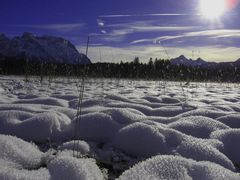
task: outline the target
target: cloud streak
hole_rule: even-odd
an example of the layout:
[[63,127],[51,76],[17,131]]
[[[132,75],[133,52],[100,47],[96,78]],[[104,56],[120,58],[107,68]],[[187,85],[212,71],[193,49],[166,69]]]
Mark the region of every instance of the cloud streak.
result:
[[153,26],[136,26],[130,27],[133,29],[138,32],[145,32],[160,31],[181,31],[192,30],[200,28],[199,26],[157,26],[151,25]]
[[200,31],[184,33],[182,35],[172,36],[163,36],[156,39],[154,40],[158,41],[162,41],[176,39],[182,38],[197,37],[201,37],[218,38],[227,38],[232,37],[239,38],[240,36],[240,29],[220,29],[218,30],[210,30]]
[[179,13],[157,13],[153,14],[119,14],[103,15],[98,16],[101,18],[116,18],[131,17],[141,17],[156,16],[200,16],[200,14],[195,14]]
[[[208,45],[213,44],[224,44],[228,43],[228,45],[233,46],[236,41],[236,40],[240,38],[240,29],[221,29],[217,30],[211,30],[199,31],[189,32],[183,33],[179,35],[165,36],[161,36],[156,38],[142,39],[137,39],[129,43],[132,44],[144,44],[148,43],[159,44],[166,41],[167,45],[173,44],[176,46],[181,45],[181,44],[186,46],[187,44],[191,44],[197,46],[201,46],[204,44],[208,46]],[[222,42],[226,42],[225,43],[221,43]]]
[[[125,40],[126,37],[132,34],[140,33],[159,32],[167,32],[188,31],[192,31],[197,29],[201,29],[201,27],[197,26],[170,26],[172,25],[167,26],[161,25],[156,25],[159,24],[155,21],[151,21],[147,20],[145,21],[136,21],[124,23],[108,24],[104,26],[108,33],[104,33],[107,35],[102,38],[102,39],[108,42],[110,41],[114,41],[118,42],[122,40]],[[133,42],[133,44],[134,44],[138,42]]]

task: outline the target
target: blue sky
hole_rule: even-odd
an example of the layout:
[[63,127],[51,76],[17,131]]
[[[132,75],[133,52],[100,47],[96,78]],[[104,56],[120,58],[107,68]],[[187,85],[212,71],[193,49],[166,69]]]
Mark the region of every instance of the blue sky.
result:
[[225,0],[231,2],[235,1],[235,6],[230,8],[220,17],[213,19],[203,18],[199,11],[199,4],[200,0],[1,0],[0,13],[0,32],[4,33],[9,36],[15,36],[20,35],[25,31],[40,35],[45,34],[64,37],[76,45],[80,52],[84,52],[85,47],[88,34],[90,34],[90,42],[89,57],[95,62],[100,60],[105,61],[115,61],[113,62],[132,60],[135,56],[139,56],[141,60],[147,62],[150,57],[169,58],[173,58],[182,54],[190,58],[196,58],[200,56],[209,61],[233,61],[240,58],[240,7],[237,0]]

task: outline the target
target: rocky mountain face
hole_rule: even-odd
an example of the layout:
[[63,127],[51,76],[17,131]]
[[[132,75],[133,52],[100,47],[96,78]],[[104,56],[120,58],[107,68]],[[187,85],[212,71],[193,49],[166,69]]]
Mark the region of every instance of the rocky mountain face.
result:
[[24,33],[21,37],[7,38],[4,34],[0,34],[0,59],[10,58],[17,59],[21,59],[26,58],[29,60],[44,62],[62,63],[69,64],[89,64],[91,63],[90,59],[83,54],[79,53],[73,44],[69,41],[65,39],[58,37],[50,36],[44,35],[46,36],[36,36],[31,33]]

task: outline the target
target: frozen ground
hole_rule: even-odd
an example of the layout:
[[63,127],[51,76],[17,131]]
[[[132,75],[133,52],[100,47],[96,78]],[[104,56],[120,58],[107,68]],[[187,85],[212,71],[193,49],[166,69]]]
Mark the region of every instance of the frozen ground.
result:
[[[77,112],[79,101],[79,93],[81,81],[77,79],[58,78],[51,81],[47,79],[40,83],[38,78],[33,78],[26,82],[20,77],[13,77],[0,76],[0,179],[86,179],[217,179],[240,179],[239,171],[240,163],[240,84],[190,83],[142,81],[99,79],[86,79],[84,95],[82,103],[82,115],[77,119]],[[80,141],[76,141],[76,133],[80,137]]]

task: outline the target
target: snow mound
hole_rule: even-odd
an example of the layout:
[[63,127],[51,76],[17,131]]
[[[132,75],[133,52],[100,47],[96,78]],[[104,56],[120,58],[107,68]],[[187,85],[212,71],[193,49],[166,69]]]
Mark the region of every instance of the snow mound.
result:
[[20,127],[20,132],[24,131],[28,133],[23,135],[23,139],[31,140],[40,142],[43,141],[49,140],[60,141],[64,140],[68,138],[68,134],[71,127],[71,121],[65,114],[58,112],[47,112],[39,114],[23,122]]
[[58,108],[53,108],[54,111],[62,113],[69,117],[70,120],[74,119],[76,117],[77,111],[78,110],[63,107],[56,107]]
[[[94,106],[98,106],[100,104],[100,100],[96,98],[92,98],[92,99],[83,100],[82,105],[83,108],[93,107]],[[75,99],[71,99],[73,100],[69,101],[69,107],[77,109],[78,107],[79,99],[77,98]]]
[[202,109],[198,109],[190,111],[189,111],[181,114],[175,117],[178,118],[190,116],[203,116],[208,117],[214,119],[218,118],[222,116],[224,116],[228,113],[219,110],[219,111],[214,110]]
[[217,118],[218,121],[227,125],[232,128],[240,128],[240,114],[230,114],[232,115],[228,115],[221,117]]
[[103,111],[102,112],[111,116],[113,120],[120,124],[131,124],[129,123],[137,122],[142,120],[147,117],[142,113],[134,109],[128,108],[111,108]]
[[[22,112],[19,112],[15,111],[15,113],[12,113],[11,116],[6,116],[9,114],[7,113],[4,114],[2,111],[2,118],[0,115],[1,124],[3,124],[4,125],[0,127],[0,132],[5,133],[3,134],[13,135],[28,141],[43,142],[47,141],[48,140],[60,141],[68,138],[69,134],[68,134],[71,127],[71,121],[65,114],[58,112],[48,112],[36,114],[35,116],[28,118],[31,114]],[[4,116],[6,117],[3,122],[3,120],[2,120]],[[27,119],[23,119],[26,118],[27,116]]]
[[226,168],[231,170],[235,170],[235,168],[233,164],[228,157],[227,157],[216,148],[216,142],[205,141],[201,139],[190,137],[192,136],[187,136],[189,137],[184,137],[184,139],[181,144],[177,147],[175,151],[177,155],[181,155],[181,156],[186,158],[190,158],[194,160],[201,161],[208,161],[213,162],[217,164],[221,165]]
[[4,111],[0,111],[0,133],[3,134],[10,134],[14,131],[12,127],[12,126],[16,126],[23,121],[28,118],[30,118],[34,116],[32,113],[24,112],[25,111],[11,110],[2,110]]
[[160,99],[162,99],[162,103],[171,104],[173,104],[180,103],[180,99],[179,101],[178,99],[166,96],[164,96]]
[[152,110],[154,110],[150,107],[145,105],[140,104],[128,103],[124,102],[118,103],[120,102],[115,102],[113,103],[108,103],[107,107],[114,108],[112,107],[119,108],[126,108],[133,109],[137,110],[137,111],[142,113],[146,115],[150,115],[152,114]]
[[78,99],[78,95],[70,94],[66,95],[65,93],[64,95],[63,94],[59,95],[55,95],[52,97],[57,98],[69,101],[74,99]]
[[40,166],[41,164],[41,160],[43,153],[34,145],[24,141],[23,140],[16,137],[4,135],[0,135],[0,160],[4,160],[7,161],[12,162],[19,165],[24,168],[28,169],[32,169]]
[[64,145],[61,145],[58,149],[62,151],[67,150],[75,150],[77,149],[80,153],[84,155],[89,153],[90,151],[90,146],[84,141],[69,141],[71,142],[66,142],[62,144]]
[[93,159],[78,159],[71,157],[65,156],[61,156],[63,157],[58,157],[52,161],[51,162],[48,167],[51,175],[51,179],[62,180],[70,179],[73,180],[104,180],[103,175]]
[[125,180],[134,179],[138,180],[147,179],[172,180],[172,179],[176,180],[189,179],[202,179],[221,180],[226,179],[237,180],[239,179],[239,175],[216,164],[208,162],[197,162],[193,160],[180,157],[172,156],[156,156],[152,158],[138,164],[123,173],[119,178],[121,180]]
[[[158,154],[158,153],[165,154],[169,151],[168,147],[166,143],[166,139],[164,134],[160,133],[158,128],[154,126],[143,123],[134,123],[119,130],[118,134],[114,137],[113,141],[113,145],[117,148],[121,149],[127,153],[134,156],[147,156],[147,157]],[[179,139],[172,139],[172,141],[179,141]],[[177,138],[181,138],[180,136]]]
[[[117,132],[121,127],[120,124],[119,124],[113,120],[111,116],[104,113],[88,113],[90,114],[83,115],[80,120],[80,124],[78,128],[79,129],[80,137],[81,139],[89,141],[93,141],[103,143],[109,142],[111,139]],[[72,124],[74,127],[76,124],[76,118],[75,120]]]
[[185,135],[173,129],[167,128],[168,127],[148,121],[143,123],[135,123],[122,128],[116,135],[113,139],[112,143],[114,147],[120,149],[126,153],[133,156],[150,157],[159,154],[171,154],[178,155],[200,161],[209,161],[214,162],[223,166],[229,169],[234,170],[234,166],[230,160],[222,153],[218,150],[224,146],[218,141],[212,141],[200,139]]
[[[31,113],[36,113],[43,112],[42,107],[43,109],[43,105],[37,105],[37,106],[34,104],[35,105],[31,104],[0,104],[0,109],[1,111],[5,111],[9,110],[12,111],[14,110],[19,111],[23,111]],[[45,107],[49,109],[49,106],[45,106]]]
[[31,170],[23,169],[14,163],[0,159],[0,179],[3,180],[46,180],[50,179],[50,175],[48,170],[45,168],[41,168],[37,170]]
[[108,99],[118,101],[126,102],[130,102],[132,101],[127,98],[123,96],[114,94],[109,94],[108,96],[107,94],[105,98]]
[[189,107],[183,108],[179,106],[165,106],[163,107],[157,108],[152,110],[151,113],[152,116],[170,117],[172,117],[178,115],[187,111],[189,111],[193,109]]
[[210,137],[216,139],[217,139],[223,143],[224,145],[224,155],[225,153],[227,157],[232,160],[232,162],[239,165],[240,163],[239,148],[240,150],[240,129],[231,129],[227,130],[222,130],[213,132]]
[[214,131],[224,129],[229,129],[229,127],[213,119],[207,117],[199,116],[190,116],[179,119],[178,121],[169,124],[169,127],[177,130],[185,134],[200,138],[209,138],[209,135]]
[[68,102],[64,100],[55,98],[49,98],[51,97],[46,98],[42,97],[44,98],[37,98],[27,99],[23,99],[19,101],[14,102],[14,103],[19,104],[41,104],[48,105],[57,106],[66,107],[68,106]]
[[10,120],[13,119],[17,119],[21,121],[28,118],[32,117],[34,115],[31,113],[22,111],[14,110],[2,110],[4,111],[0,111],[0,122],[2,126],[7,120],[6,119]]
[[[101,102],[99,99],[95,98],[91,99],[88,99],[83,101],[82,103],[82,107],[87,107],[96,106],[100,104]],[[75,106],[76,108],[78,105],[78,103],[79,99],[75,99],[77,100],[77,102]]]
[[141,99],[144,99],[152,103],[162,103],[162,100],[160,98],[152,96],[145,96]]

